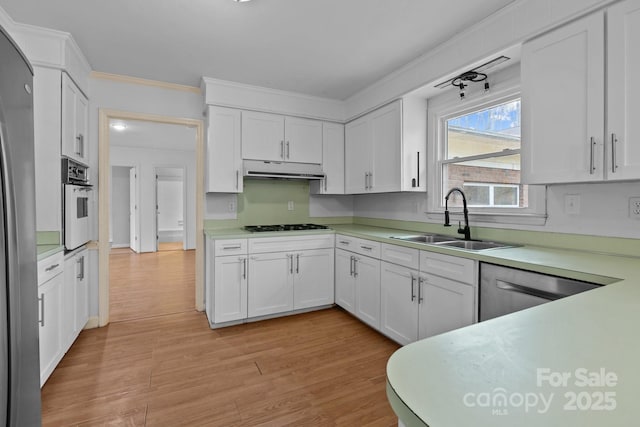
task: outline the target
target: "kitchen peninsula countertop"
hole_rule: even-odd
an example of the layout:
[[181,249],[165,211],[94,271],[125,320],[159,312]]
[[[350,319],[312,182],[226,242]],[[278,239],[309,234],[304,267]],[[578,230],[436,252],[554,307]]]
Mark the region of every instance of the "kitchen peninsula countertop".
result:
[[59,244],[44,244],[42,245],[37,245],[37,260],[40,261],[49,257],[59,252],[64,251],[64,246]]

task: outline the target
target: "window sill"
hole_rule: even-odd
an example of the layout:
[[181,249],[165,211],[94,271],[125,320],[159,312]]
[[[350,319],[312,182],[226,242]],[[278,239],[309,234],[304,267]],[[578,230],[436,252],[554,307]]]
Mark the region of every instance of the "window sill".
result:
[[[473,223],[506,224],[529,225],[542,226],[546,224],[547,218],[547,214],[515,213],[507,213],[469,212],[469,221]],[[444,210],[440,211],[435,211],[425,212],[428,219],[444,221]],[[457,211],[450,211],[450,216],[451,222],[460,221],[464,221],[464,217],[462,213]]]

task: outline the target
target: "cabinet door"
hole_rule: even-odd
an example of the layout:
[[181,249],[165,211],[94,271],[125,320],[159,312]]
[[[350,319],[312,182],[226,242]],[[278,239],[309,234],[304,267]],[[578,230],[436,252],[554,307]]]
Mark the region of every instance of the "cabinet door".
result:
[[60,88],[61,72],[57,70],[39,67],[34,67],[33,93],[34,113],[34,147],[35,169],[36,215],[36,230],[41,231],[54,231],[61,232],[62,228],[61,216],[62,208],[62,187],[60,181],[61,166],[59,161],[54,160],[60,158],[61,150],[61,93]]
[[418,339],[418,300],[417,296],[418,288],[418,271],[386,262],[381,262],[381,332],[404,346]]
[[530,184],[561,183],[603,180],[604,90],[604,13],[596,13],[531,41],[523,46],[521,67],[522,89],[522,182]]
[[242,111],[242,158],[246,159],[272,161],[280,161],[285,160],[286,153],[284,139],[284,116],[272,114]]
[[380,261],[369,257],[357,256],[354,265],[354,274],[356,278],[356,306],[355,315],[363,321],[376,329],[380,329]]
[[246,256],[224,256],[220,257],[216,257],[214,263],[214,284],[213,288],[214,308],[214,323],[219,323],[238,320],[247,318],[247,260]]
[[335,303],[352,314],[355,314],[355,279],[353,275],[353,264],[354,254],[350,252],[340,249],[335,249]]
[[285,160],[293,162],[322,164],[322,159],[323,135],[322,122],[314,120],[290,117],[285,117]]
[[608,161],[605,167],[608,179],[640,179],[640,124],[637,120],[640,116],[640,91],[636,77],[640,66],[640,0],[630,0],[615,4],[607,11],[608,23],[607,51],[608,55],[608,112],[607,116],[608,124]]
[[251,256],[249,260],[248,307],[248,317],[254,317],[289,311],[293,310],[293,279],[294,267],[293,256],[287,253],[270,253]]
[[475,303],[474,288],[470,285],[427,274],[420,279],[419,332],[419,338],[422,339],[469,325],[474,324],[474,311]]
[[89,262],[88,251],[82,251],[76,255],[74,263],[75,279],[75,313],[74,340],[86,324],[89,317],[89,299],[88,288]]
[[38,287],[40,316],[39,339],[40,371],[40,381],[41,387],[45,383],[57,364],[61,355],[62,350],[61,323],[61,313],[60,309],[62,300],[62,292],[64,284],[64,274],[60,274]]
[[401,177],[402,143],[401,122],[402,107],[400,99],[380,109],[370,113],[371,129],[371,176],[369,180],[369,192],[392,192],[401,190]]
[[79,89],[66,73],[62,73],[62,110],[61,147],[62,155],[66,156],[84,164],[88,164],[88,156],[87,151],[88,145],[87,136],[88,114],[88,102]]
[[63,275],[64,279],[62,283],[60,314],[60,327],[61,346],[63,354],[71,346],[76,337],[75,333],[76,297],[76,255],[66,259],[65,258]]
[[333,304],[334,300],[334,249],[321,249],[305,251],[295,254],[294,297],[294,310],[325,305]]
[[370,130],[368,118],[369,117],[365,116],[346,125],[345,130],[345,194],[356,194],[368,192],[369,180],[369,173],[371,172],[370,159]]
[[207,192],[242,193],[243,187],[241,149],[241,111],[233,109],[209,106],[208,112],[207,155]]
[[344,143],[345,139],[344,125],[332,123],[323,123],[323,132],[322,147],[323,151],[322,158],[322,163],[323,171],[326,175],[324,180],[311,182],[310,185],[311,192],[315,194],[345,194],[345,188],[344,176],[345,170],[345,147]]

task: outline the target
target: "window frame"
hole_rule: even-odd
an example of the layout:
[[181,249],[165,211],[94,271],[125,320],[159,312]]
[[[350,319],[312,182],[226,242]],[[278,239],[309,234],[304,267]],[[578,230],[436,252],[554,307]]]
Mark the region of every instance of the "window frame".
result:
[[[447,129],[447,120],[520,99],[522,104],[519,80],[513,79],[502,84],[493,84],[490,92],[483,93],[478,89],[468,92],[469,97],[461,101],[455,91],[450,91],[428,101],[428,169],[429,173],[428,186],[428,209],[427,214],[430,219],[441,219],[444,211],[443,168],[445,164],[453,164],[473,160],[496,157],[496,153],[477,155],[454,159],[446,159],[446,148],[445,141]],[[529,185],[528,196],[529,206],[525,208],[515,207],[469,206],[469,217],[476,222],[526,224],[542,225],[546,223],[546,186]],[[500,152],[499,156],[521,154],[522,148],[505,152]],[[450,209],[453,218],[458,219],[457,208]]]

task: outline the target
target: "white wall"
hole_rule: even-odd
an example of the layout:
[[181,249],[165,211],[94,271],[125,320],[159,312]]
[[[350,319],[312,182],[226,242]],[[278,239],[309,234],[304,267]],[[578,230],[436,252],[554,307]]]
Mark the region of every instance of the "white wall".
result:
[[195,167],[195,152],[191,151],[165,150],[122,147],[111,147],[111,165],[135,165],[138,169],[138,183],[140,226],[139,233],[141,252],[151,252],[155,250],[155,175],[157,167],[171,167],[184,168],[187,172],[184,178],[185,182],[187,207],[186,224],[186,249],[195,249],[195,232],[196,228],[195,219],[195,182],[196,178]]
[[[158,175],[157,187],[158,201],[158,230],[161,241],[181,241],[183,233],[183,181],[181,177],[169,177]],[[165,240],[170,236],[174,237],[178,240]]]
[[111,196],[110,223],[110,240],[113,247],[129,246],[130,242],[130,184],[129,173],[130,167],[118,167],[112,167],[111,180]]

